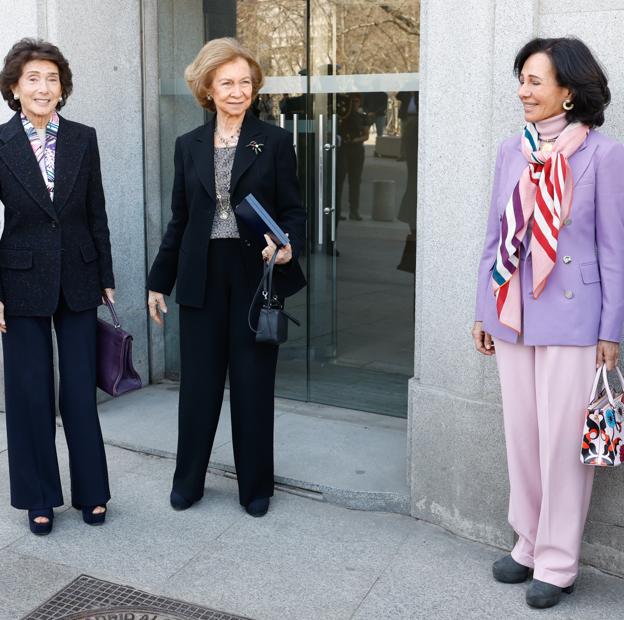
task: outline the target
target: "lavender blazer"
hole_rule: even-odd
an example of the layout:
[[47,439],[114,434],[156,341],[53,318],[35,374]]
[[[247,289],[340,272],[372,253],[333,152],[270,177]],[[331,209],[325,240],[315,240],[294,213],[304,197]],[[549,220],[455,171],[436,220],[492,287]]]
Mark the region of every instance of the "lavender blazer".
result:
[[[521,248],[520,272],[523,310],[523,338],[526,345],[564,345],[587,346],[595,344],[598,339],[620,342],[624,320],[624,145],[592,129],[583,144],[569,159],[574,179],[574,192],[571,211],[560,230],[557,253],[557,261],[539,298],[532,298],[532,258],[525,248]],[[516,333],[499,322],[490,280],[499,241],[499,224],[507,202],[527,162],[521,151],[520,136],[516,135],[502,142],[498,152],[485,242],[479,269],[475,320],[483,321],[483,329],[494,337],[512,343],[517,341]]]

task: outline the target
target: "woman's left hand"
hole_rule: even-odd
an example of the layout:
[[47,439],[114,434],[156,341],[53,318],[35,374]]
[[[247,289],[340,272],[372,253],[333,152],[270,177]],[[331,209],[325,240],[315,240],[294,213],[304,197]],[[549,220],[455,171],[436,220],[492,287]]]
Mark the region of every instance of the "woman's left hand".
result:
[[113,305],[115,302],[114,298],[115,294],[115,289],[111,288],[105,288],[103,292],[102,300],[105,304],[107,298]]
[[608,370],[613,370],[618,362],[620,344],[618,342],[599,340],[597,345],[596,364],[596,368],[599,368],[602,364],[606,364]]
[[[292,260],[292,249],[289,243],[278,250],[275,264],[286,264]],[[264,237],[268,246],[262,250],[262,257],[264,261],[270,261],[277,248],[276,244],[272,240],[269,235],[265,234]]]

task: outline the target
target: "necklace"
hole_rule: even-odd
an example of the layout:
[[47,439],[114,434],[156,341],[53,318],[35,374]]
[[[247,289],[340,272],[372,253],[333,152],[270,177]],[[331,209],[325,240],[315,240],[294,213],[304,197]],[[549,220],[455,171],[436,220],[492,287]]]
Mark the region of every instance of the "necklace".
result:
[[237,144],[241,129],[241,125],[239,125],[231,136],[223,136],[220,131],[218,127],[216,127],[216,134],[219,145],[223,147],[228,147],[233,146]]
[[547,153],[552,152],[554,145],[554,144],[558,138],[559,137],[555,137],[555,138],[548,139],[540,138],[540,150],[543,152]]
[[[224,220],[228,219],[229,215],[229,211],[228,207],[224,205],[221,193],[217,190],[216,195],[218,203],[218,207],[217,211],[220,219]],[[229,186],[226,191],[229,193]]]

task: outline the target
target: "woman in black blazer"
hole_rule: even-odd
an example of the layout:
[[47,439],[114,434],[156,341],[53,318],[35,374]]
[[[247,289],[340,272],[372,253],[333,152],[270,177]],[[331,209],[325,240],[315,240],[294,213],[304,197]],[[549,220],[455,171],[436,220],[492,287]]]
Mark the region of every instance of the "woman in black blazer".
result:
[[278,296],[287,297],[306,285],[297,257],[305,242],[305,212],[302,206],[296,172],[296,161],[290,133],[256,119],[248,110],[264,80],[258,62],[233,38],[214,39],[203,47],[184,75],[199,104],[217,114],[210,122],[177,139],[174,158],[175,173],[172,197],[172,217],[148,278],[150,315],[162,325],[162,313],[167,311],[163,294],[169,296],[177,280],[176,302],[180,305],[181,373],[177,462],[170,499],[173,509],[184,510],[203,497],[205,477],[220,412],[226,375],[229,371],[233,442],[240,502],[253,517],[266,514],[273,491],[273,433],[274,387],[278,346],[257,343],[247,321],[248,311],[263,271],[263,260],[270,260],[277,249],[269,238],[258,238],[237,219],[232,208],[251,192],[290,236],[290,244],[277,251],[275,283]]
[[41,40],[24,39],[12,46],[0,75],[0,92],[16,115],[0,127],[0,199],[5,205],[5,226],[0,242],[0,329],[3,343],[6,417],[12,506],[29,510],[29,525],[34,534],[48,534],[52,528],[55,507],[64,504],[55,447],[55,396],[51,328],[54,321],[59,361],[59,406],[69,450],[72,506],[81,510],[85,523],[103,524],[110,495],[105,454],[96,406],[96,309],[105,294],[113,302],[114,288],[111,253],[95,130],[57,115],[72,91],[72,76],[68,63],[57,47]]

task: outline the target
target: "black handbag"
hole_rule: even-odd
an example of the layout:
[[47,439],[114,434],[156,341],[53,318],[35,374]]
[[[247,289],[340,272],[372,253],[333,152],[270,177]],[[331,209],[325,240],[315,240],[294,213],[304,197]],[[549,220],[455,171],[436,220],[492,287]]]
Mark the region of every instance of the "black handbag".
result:
[[[288,335],[288,319],[300,327],[300,322],[283,309],[283,304],[273,290],[273,270],[277,254],[276,250],[270,261],[264,263],[263,274],[250,306],[248,314],[248,323],[250,328],[256,335],[256,343],[278,345],[287,341]],[[252,325],[252,313],[261,294],[262,300],[256,329]]]

